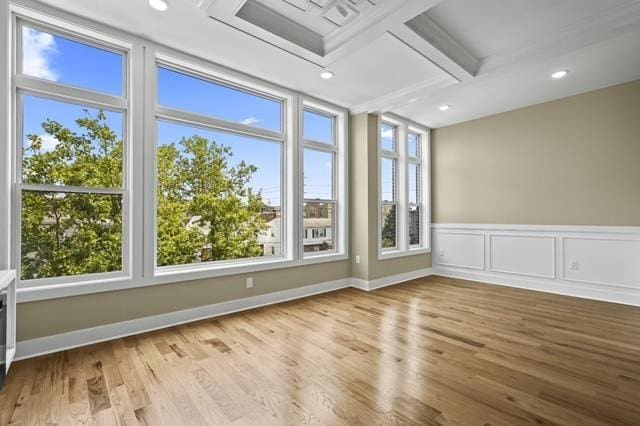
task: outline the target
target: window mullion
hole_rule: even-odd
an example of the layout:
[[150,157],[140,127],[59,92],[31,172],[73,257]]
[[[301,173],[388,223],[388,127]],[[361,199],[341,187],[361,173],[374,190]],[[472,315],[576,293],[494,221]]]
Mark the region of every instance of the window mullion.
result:
[[285,138],[285,134],[271,131],[215,118],[206,116],[200,114],[183,111],[159,105],[155,107],[157,117],[163,120],[212,129],[222,131],[231,131],[239,134],[267,139],[282,143]]
[[128,106],[128,101],[126,97],[119,97],[96,92],[63,84],[40,79],[24,75],[17,75],[14,77],[16,88],[20,94],[32,94],[36,96],[47,98],[64,102],[68,102],[96,108],[121,112],[127,110]]
[[53,192],[76,193],[93,194],[116,195],[124,195],[126,191],[122,188],[102,188],[70,186],[50,184],[35,184],[21,183],[19,185],[23,191],[39,192]]

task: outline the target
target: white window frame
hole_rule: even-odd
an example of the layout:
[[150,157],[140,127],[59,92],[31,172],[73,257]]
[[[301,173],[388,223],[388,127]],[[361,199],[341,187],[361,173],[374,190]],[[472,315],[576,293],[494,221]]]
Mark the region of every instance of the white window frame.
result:
[[[380,252],[387,253],[397,251],[403,245],[399,218],[402,205],[401,198],[402,200],[399,182],[401,181],[400,152],[400,127],[395,123],[388,120],[381,120],[378,132],[378,149],[379,153],[378,168],[379,183],[378,188],[379,197],[378,204],[378,210],[379,224],[378,229]],[[382,210],[384,206],[394,206],[396,222],[395,227],[396,231],[394,247],[382,247],[382,233],[384,225],[384,220],[382,214]],[[392,187],[393,201],[384,201],[382,195],[383,184],[382,179],[382,165],[385,160],[391,161],[393,165],[392,170]],[[382,129],[385,125],[393,129],[393,138],[392,140],[393,150],[387,150],[383,148],[381,135]]]
[[[300,104],[299,119],[300,126],[299,133],[299,140],[302,141],[300,153],[301,171],[299,175],[299,180],[301,188],[300,198],[302,202],[300,206],[302,228],[303,230],[304,203],[329,203],[334,205],[333,213],[332,234],[333,246],[332,250],[305,253],[302,239],[299,244],[303,259],[321,259],[338,254],[346,258],[347,222],[347,195],[346,172],[346,145],[347,141],[346,128],[346,113],[326,103],[306,98]],[[332,189],[333,197],[329,199],[304,199],[304,149],[310,149],[320,152],[333,154],[332,181]],[[332,118],[332,143],[309,140],[304,138],[304,110],[327,117]]]
[[[105,195],[119,195],[122,200],[122,267],[120,271],[23,280],[17,275],[17,286],[21,289],[37,288],[99,280],[107,282],[112,280],[125,279],[131,276],[131,217],[130,187],[131,179],[131,150],[130,146],[132,121],[130,107],[131,98],[130,67],[132,46],[128,44],[83,28],[70,24],[41,19],[33,16],[12,14],[11,19],[11,26],[13,45],[13,55],[11,63],[11,76],[12,119],[11,124],[12,129],[11,146],[12,168],[11,181],[14,186],[11,238],[13,242],[11,263],[15,269],[19,270],[21,265],[21,243],[22,197],[23,192],[48,192]],[[122,129],[123,151],[122,186],[118,188],[75,187],[51,184],[30,184],[22,182],[23,130],[23,100],[24,96],[33,96],[43,99],[121,113],[123,118]],[[106,94],[83,88],[22,74],[22,38],[24,25],[28,27],[90,46],[123,55],[123,84],[121,96]]]
[[[422,222],[422,211],[424,208],[423,200],[424,194],[422,177],[423,173],[423,165],[421,148],[423,136],[422,133],[417,132],[409,128],[407,132],[407,189],[408,193],[407,204],[407,227],[408,231],[407,238],[407,242],[409,249],[420,249],[423,245],[423,237],[421,230],[424,225]],[[410,215],[412,206],[419,209],[419,240],[418,244],[411,244],[410,235]],[[416,200],[414,203],[410,201],[411,195],[409,192],[410,188],[409,180],[411,176],[408,169],[413,165],[417,167]],[[413,157],[409,149],[409,136],[414,134],[417,138],[418,157]]]
[[[123,174],[126,178],[125,197],[129,200],[123,223],[128,236],[123,235],[123,249],[127,249],[127,258],[123,257],[123,272],[113,276],[94,274],[77,277],[62,277],[45,282],[34,282],[28,286],[18,283],[18,302],[32,301],[224,276],[251,273],[348,259],[347,199],[347,134],[348,110],[341,107],[233,70],[154,42],[42,4],[16,1],[0,5],[0,22],[7,22],[7,30],[0,30],[0,42],[10,49],[0,49],[0,55],[6,55],[7,67],[0,67],[0,79],[4,77],[5,85],[0,85],[0,94],[6,94],[6,104],[0,103],[0,124],[6,124],[6,143],[0,143],[0,162],[6,160],[6,174],[0,172],[0,199],[7,208],[0,208],[0,231],[6,228],[7,234],[0,232],[0,269],[19,269],[19,245],[14,238],[20,233],[16,200],[16,163],[15,158],[16,124],[13,65],[15,61],[15,23],[18,18],[38,22],[43,26],[64,29],[55,33],[73,37],[74,33],[84,42],[95,40],[99,46],[108,45],[120,47],[128,51],[127,88],[127,137],[129,153]],[[285,232],[286,256],[275,258],[254,258],[226,264],[216,262],[159,271],[155,267],[155,215],[156,85],[156,61],[162,61],[203,75],[248,90],[287,100],[282,133],[286,135],[283,164],[284,169],[282,190],[285,194],[282,208],[288,218]],[[306,106],[335,116],[337,154],[334,180],[337,190],[335,250],[312,256],[303,256],[303,204],[302,158],[304,141],[302,135],[302,111]],[[70,88],[71,94],[91,92],[83,89]],[[215,119],[207,123],[216,126]],[[232,122],[231,126],[243,126]],[[180,116],[188,121],[191,117]]]
[[[394,258],[427,253],[431,253],[431,212],[430,159],[430,129],[399,116],[392,114],[385,114],[378,117],[377,135],[378,167],[378,259]],[[397,170],[396,175],[396,234],[397,244],[395,248],[382,249],[382,229],[384,225],[382,215],[382,158],[395,158]],[[418,205],[420,205],[420,245],[409,245],[409,207],[414,204],[409,204],[409,164],[416,164],[420,166],[419,194]],[[396,151],[392,152],[382,149],[381,133],[383,123],[395,127]],[[420,136],[419,151],[419,158],[409,156],[408,138],[409,132]]]
[[[158,52],[156,56],[154,74],[159,67],[174,71],[209,82],[253,95],[276,101],[282,103],[281,132],[277,132],[195,113],[176,109],[161,105],[155,100],[153,129],[149,128],[149,133],[153,133],[156,140],[153,151],[153,180],[153,206],[153,211],[157,213],[157,122],[162,121],[175,124],[191,126],[205,130],[224,132],[234,135],[253,137],[257,138],[268,143],[274,143],[280,146],[281,158],[281,177],[280,182],[281,192],[281,247],[282,257],[258,257],[167,266],[157,266],[157,214],[153,214],[153,258],[152,262],[155,276],[169,275],[199,270],[215,270],[236,265],[259,264],[293,258],[288,249],[293,243],[287,237],[292,234],[287,232],[290,212],[288,208],[289,200],[288,194],[292,193],[285,178],[287,165],[293,159],[286,153],[287,142],[290,138],[287,133],[287,114],[288,106],[292,101],[292,97],[262,88],[253,87],[224,79],[220,74]],[[158,89],[156,84],[150,96],[156,98]]]

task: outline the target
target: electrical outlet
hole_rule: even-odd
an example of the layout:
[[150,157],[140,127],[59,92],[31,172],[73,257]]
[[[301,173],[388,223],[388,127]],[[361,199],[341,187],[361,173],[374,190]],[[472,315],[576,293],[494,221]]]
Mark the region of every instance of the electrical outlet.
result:
[[361,263],[361,259],[359,255],[356,255],[355,258],[355,262],[356,264],[360,264]]
[[444,249],[440,249],[439,251],[439,255],[440,257],[444,257],[445,255],[445,251]]
[[246,280],[246,288],[249,289],[253,288],[253,277],[247,277]]
[[580,268],[579,261],[577,260],[572,260],[570,264],[570,270],[574,271],[578,271]]

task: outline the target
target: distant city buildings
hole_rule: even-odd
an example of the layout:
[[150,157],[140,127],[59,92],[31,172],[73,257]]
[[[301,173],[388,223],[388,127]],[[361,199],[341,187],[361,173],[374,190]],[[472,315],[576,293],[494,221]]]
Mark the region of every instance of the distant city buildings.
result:
[[[333,231],[334,227],[333,204],[320,202],[307,202],[304,207],[303,230],[303,245],[305,253],[329,251],[333,249]],[[268,206],[261,215],[269,227],[258,236],[258,240],[261,247],[263,256],[279,256],[283,255],[282,246],[282,219],[280,206]],[[186,225],[190,228],[197,227],[205,234],[210,231],[209,225],[200,223],[200,216],[193,216]],[[201,261],[210,260],[211,247],[207,246],[202,248],[200,255]]]

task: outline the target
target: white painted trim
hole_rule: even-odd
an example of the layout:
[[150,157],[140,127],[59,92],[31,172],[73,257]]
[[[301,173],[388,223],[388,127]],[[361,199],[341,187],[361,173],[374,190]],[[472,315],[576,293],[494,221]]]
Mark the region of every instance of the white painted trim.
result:
[[349,287],[353,287],[362,290],[369,291],[425,276],[431,275],[433,269],[427,268],[368,281],[354,278],[347,278],[249,297],[203,306],[105,325],[22,341],[17,343],[16,360],[29,358],[137,334],[218,316],[284,302]]
[[[474,235],[483,235],[485,239],[484,250],[484,266],[473,271],[468,267],[439,262],[440,257],[434,257],[434,274],[491,283],[572,296],[640,306],[640,287],[636,285],[636,279],[621,274],[615,263],[604,262],[611,253],[606,253],[606,246],[591,249],[590,254],[582,255],[587,259],[597,259],[597,273],[592,269],[585,269],[582,275],[569,277],[566,273],[568,260],[564,242],[568,240],[583,240],[609,242],[640,242],[640,227],[632,226],[583,226],[561,225],[507,225],[485,224],[441,224],[432,224],[435,252],[439,253],[439,235],[445,234]],[[546,238],[552,241],[551,256],[553,275],[545,276],[528,273],[526,269],[498,270],[494,268],[492,260],[493,254],[491,240],[493,236],[535,238]],[[630,255],[621,268],[630,271],[635,271],[636,262],[640,262]],[[462,251],[469,249],[462,246],[455,249]],[[525,259],[518,259],[526,264]],[[626,280],[623,284],[620,279]],[[604,279],[595,277],[608,277]]]
[[[430,129],[405,118],[394,114],[377,115],[377,133],[375,138],[377,157],[377,236],[378,260],[408,256],[431,252],[431,148]],[[382,249],[382,237],[383,221],[381,209],[382,203],[382,159],[394,159],[396,165],[395,186],[396,196],[393,203],[383,203],[396,205],[396,247],[389,249]],[[420,245],[416,246],[409,246],[409,220],[408,167],[409,163],[420,165],[421,171],[421,219],[420,230],[421,234]],[[382,150],[381,143],[381,131],[383,123],[395,127],[395,152]],[[420,134],[420,159],[409,158],[408,153],[408,133]]]
[[204,319],[278,303],[345,288],[350,286],[350,278],[316,284],[239,299],[141,318],[115,323],[38,338],[18,342],[17,348],[16,359],[24,359],[118,338],[155,330]]
[[485,233],[479,232],[452,232],[438,231],[437,234],[454,235],[481,236],[483,240],[482,248],[483,246],[482,259],[482,266],[479,267],[462,265],[449,263],[438,262],[439,265],[451,267],[455,267],[469,269],[480,270],[484,270],[489,262],[487,262],[487,258],[486,254],[491,252],[486,250],[487,240]]
[[605,233],[636,233],[640,234],[640,226],[601,226],[579,225],[538,225],[516,224],[489,224],[467,223],[432,223],[431,227],[435,229],[457,229],[497,231],[523,231],[554,232]]
[[617,288],[613,288],[609,285],[604,286],[600,285],[576,285],[568,283],[562,283],[549,279],[540,279],[509,276],[493,273],[481,271],[465,271],[446,267],[434,266],[433,271],[433,275],[462,279],[478,282],[485,284],[492,284],[511,287],[581,298],[635,306],[640,306],[640,291],[633,289]]
[[431,267],[399,274],[380,278],[372,280],[367,280],[356,278],[351,278],[351,286],[362,290],[369,291],[393,285],[407,281],[432,275],[433,271]]
[[557,275],[556,266],[556,240],[555,236],[519,234],[512,234],[490,233],[488,235],[488,246],[489,248],[488,253],[492,254],[493,248],[492,244],[493,240],[493,237],[507,237],[516,238],[520,237],[527,238],[534,238],[547,239],[551,241],[552,267],[552,275],[543,275],[521,272],[496,269],[493,265],[493,256],[490,256],[488,267],[489,271],[493,272],[520,275],[533,277],[554,279]]

